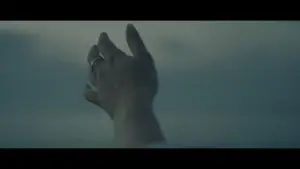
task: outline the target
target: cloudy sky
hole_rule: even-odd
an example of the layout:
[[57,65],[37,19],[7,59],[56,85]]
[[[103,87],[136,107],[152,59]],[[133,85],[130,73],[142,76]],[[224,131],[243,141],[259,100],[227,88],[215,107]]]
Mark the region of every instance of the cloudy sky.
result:
[[[160,91],[155,102],[155,112],[169,141],[176,144],[191,145],[201,147],[300,147],[300,133],[298,135],[300,115],[299,100],[300,82],[299,78],[300,26],[299,22],[251,21],[180,21],[176,22],[158,21],[133,22],[142,36],[148,48],[153,55],[159,72],[160,84]],[[130,54],[125,39],[125,27],[128,22],[124,21],[71,22],[65,21],[28,21],[16,22],[0,21],[0,61],[1,66],[0,101],[0,147],[108,147],[112,146],[113,132],[112,123],[106,114],[100,109],[86,102],[81,96],[86,79],[87,71],[86,56],[89,48],[96,42],[100,33],[104,31],[108,33],[111,38],[121,49]]]

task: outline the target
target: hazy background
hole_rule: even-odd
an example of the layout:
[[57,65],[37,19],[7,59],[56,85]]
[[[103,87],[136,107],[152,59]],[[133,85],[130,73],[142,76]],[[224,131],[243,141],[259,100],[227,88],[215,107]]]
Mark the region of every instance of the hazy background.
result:
[[[141,22],[134,22],[156,62],[160,78],[160,91],[155,103],[155,111],[169,142],[204,147],[300,147],[300,122],[299,92],[300,88],[299,72],[300,36],[300,22],[226,21],[193,21],[168,22],[162,21]],[[85,101],[82,96],[83,88],[86,80],[87,70],[86,56],[90,46],[96,43],[98,37],[101,32],[106,31],[117,45],[126,52],[130,54],[125,40],[125,29],[127,22],[122,21],[74,22],[61,21],[17,22],[0,21],[0,72],[1,76],[0,91],[0,147],[108,147],[112,145],[113,133],[112,123],[106,114],[101,110]]]

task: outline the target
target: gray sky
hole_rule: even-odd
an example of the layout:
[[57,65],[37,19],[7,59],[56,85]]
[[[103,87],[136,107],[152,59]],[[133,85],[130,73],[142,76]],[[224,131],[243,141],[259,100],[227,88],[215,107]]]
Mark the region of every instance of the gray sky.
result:
[[[300,70],[298,65],[300,50],[299,46],[300,26],[299,22],[225,21],[195,22],[189,21],[172,22],[160,21],[134,22],[156,62],[158,68],[160,80],[160,91],[155,103],[155,112],[168,139],[174,143],[202,146],[225,147],[300,147],[300,136],[297,132],[300,128],[298,122],[300,118],[298,103],[300,99],[298,95],[300,83],[298,74]],[[0,21],[0,28],[1,79],[0,88],[1,92],[0,99],[0,147],[106,147],[111,145],[113,135],[111,122],[103,111],[85,101],[82,97],[82,90],[86,81],[87,65],[85,60],[89,47],[96,42],[100,33],[106,31],[117,45],[127,53],[129,52],[125,39],[125,27],[128,22],[122,21],[74,22],[60,21],[28,22],[12,22]]]

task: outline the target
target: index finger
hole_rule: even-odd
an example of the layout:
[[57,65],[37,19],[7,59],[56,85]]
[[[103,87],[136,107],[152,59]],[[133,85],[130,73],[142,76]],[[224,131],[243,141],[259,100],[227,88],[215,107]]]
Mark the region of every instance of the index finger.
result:
[[90,49],[90,50],[88,54],[87,60],[89,64],[90,65],[93,61],[97,59],[102,58],[100,55],[98,48],[96,45],[93,45]]
[[152,59],[152,58],[145,45],[140,35],[137,30],[134,26],[133,24],[128,24],[126,30],[126,39],[129,47],[134,57],[140,58],[143,59]]

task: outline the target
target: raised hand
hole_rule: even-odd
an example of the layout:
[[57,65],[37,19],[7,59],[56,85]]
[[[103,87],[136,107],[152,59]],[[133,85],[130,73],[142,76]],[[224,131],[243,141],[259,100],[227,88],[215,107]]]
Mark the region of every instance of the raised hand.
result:
[[117,113],[131,109],[135,109],[137,107],[142,108],[151,106],[158,89],[158,83],[157,74],[152,56],[147,50],[138,32],[132,24],[128,24],[126,31],[126,39],[133,56],[128,56],[122,51],[111,41],[106,33],[101,33],[97,45],[92,46],[88,55],[88,61],[91,65],[91,69],[89,73],[89,79],[90,83],[86,85],[85,98],[89,101],[101,107],[113,118]]
[[91,67],[89,74],[89,82],[86,86],[85,91],[85,98],[89,101],[103,108],[110,116],[114,123],[115,140],[123,146],[126,147],[138,147],[160,142],[165,142],[165,139],[161,130],[158,122],[153,112],[153,108],[152,106],[154,98],[158,90],[158,83],[157,74],[153,59],[147,50],[139,34],[132,24],[128,24],[126,31],[126,39],[133,56],[129,56],[115,46],[106,33],[101,33],[99,40],[97,45],[92,46],[88,55],[88,61]]

